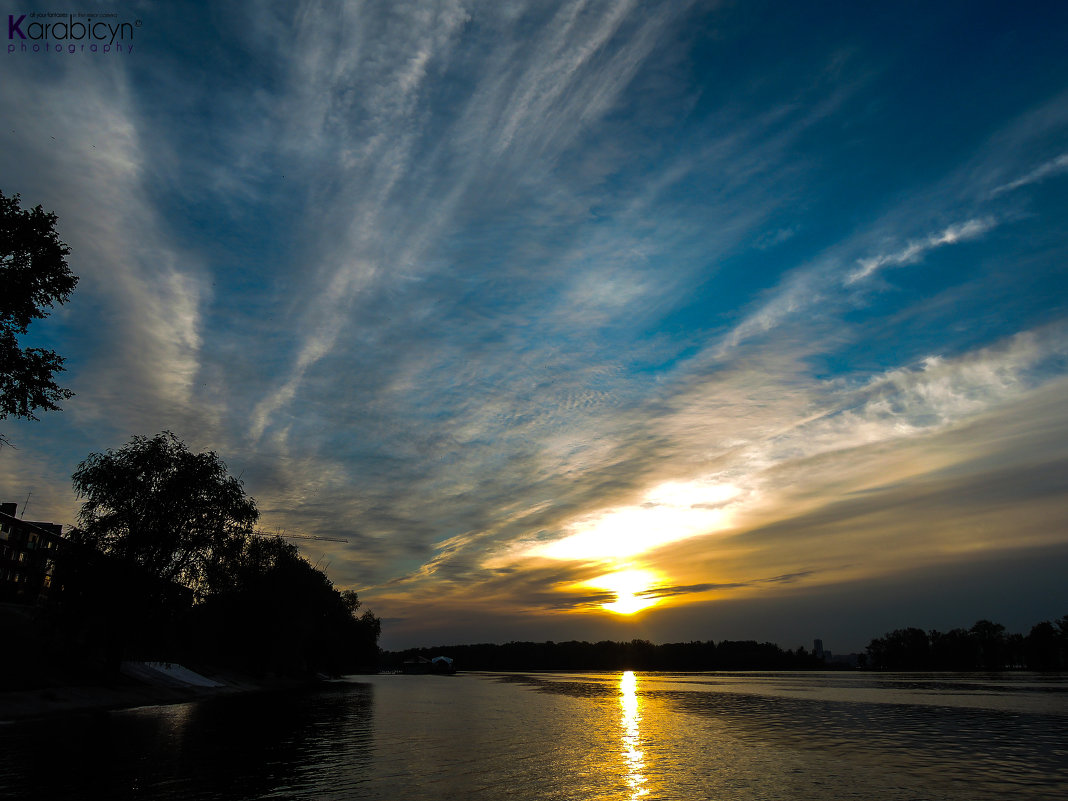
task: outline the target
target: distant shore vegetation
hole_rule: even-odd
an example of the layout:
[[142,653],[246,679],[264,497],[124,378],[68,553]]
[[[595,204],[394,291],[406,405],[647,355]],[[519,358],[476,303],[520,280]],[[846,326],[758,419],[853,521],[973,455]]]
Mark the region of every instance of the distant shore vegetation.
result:
[[647,640],[637,639],[625,642],[603,641],[593,643],[582,641],[511,642],[503,644],[475,644],[383,652],[381,666],[386,669],[401,669],[404,662],[418,657],[429,658],[439,654],[451,657],[459,670],[514,671],[537,670],[647,670],[678,671],[735,670],[786,670],[815,669],[824,663],[803,648],[791,652],[769,642],[744,641],[698,642],[655,644]]
[[460,670],[511,671],[546,670],[644,670],[648,671],[839,670],[858,668],[906,671],[998,671],[1009,670],[1060,671],[1068,669],[1068,615],[1055,621],[1044,621],[1034,625],[1027,635],[1007,633],[1004,626],[983,619],[970,628],[943,632],[909,628],[895,630],[871,641],[864,654],[839,655],[830,659],[801,647],[790,651],[770,642],[744,641],[698,641],[658,644],[645,640],[588,642],[584,641],[485,643],[385,651],[380,662],[384,669],[401,670],[405,661],[442,655],[452,657]]
[[867,648],[867,663],[873,668],[891,670],[918,671],[997,671],[1013,669],[1024,669],[1038,671],[1062,671],[1068,668],[1068,614],[1054,621],[1042,621],[1032,626],[1028,634],[1008,633],[1003,625],[987,620],[980,620],[969,629],[956,628],[945,632],[910,627],[893,631],[871,641]]

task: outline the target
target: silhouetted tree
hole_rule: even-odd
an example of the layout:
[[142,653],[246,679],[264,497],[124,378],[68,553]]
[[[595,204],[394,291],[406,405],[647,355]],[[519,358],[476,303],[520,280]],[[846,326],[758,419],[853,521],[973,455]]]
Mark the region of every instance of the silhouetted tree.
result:
[[871,641],[867,649],[871,664],[875,667],[894,670],[921,670],[930,668],[930,643],[927,633],[920,629],[912,627],[893,631],[880,638]]
[[241,481],[229,475],[225,463],[213,452],[194,454],[171,432],[165,431],[151,438],[137,437],[118,450],[90,454],[72,476],[77,496],[86,499],[79,514],[82,541],[123,561],[134,563],[164,582],[174,582],[191,589],[201,598],[230,568],[230,564],[240,553],[259,515],[254,501],[245,494]]
[[214,452],[192,454],[174,434],[165,431],[151,438],[135,437],[120,449],[89,455],[72,477],[79,496],[85,499],[79,517],[82,528],[71,533],[68,545],[57,555],[54,591],[50,596],[55,640],[67,642],[66,659],[113,673],[127,659],[150,659],[232,667],[258,674],[306,675],[315,672],[342,673],[376,667],[380,620],[362,607],[355,591],[338,592],[324,572],[309,564],[295,546],[279,537],[262,537],[252,529],[258,515],[255,503]]
[[[60,240],[55,229],[56,215],[43,211],[40,205],[30,210],[21,209],[19,194],[9,197],[0,192],[0,419],[12,417],[36,420],[34,409],[59,410],[58,401],[71,397],[72,392],[57,385],[53,379],[55,373],[63,370],[63,358],[48,349],[20,347],[19,337],[26,334],[30,322],[48,315],[48,309],[67,300],[78,280],[65,263],[70,248]],[[0,446],[7,441],[0,434]]]
[[324,573],[307,562],[293,545],[277,537],[249,537],[225,582],[215,585],[215,592],[193,611],[200,637],[201,656],[255,672],[272,672],[294,675],[316,672],[338,673],[374,667],[377,663],[377,642],[381,622],[369,611],[357,616],[361,604],[355,591],[338,592]]
[[988,670],[1002,670],[1006,665],[1006,647],[1005,626],[986,620],[979,620],[972,626],[971,633],[975,639],[978,652],[978,659],[981,667]]
[[1018,633],[1007,633],[1003,625],[987,620],[979,620],[968,630],[957,628],[944,633],[934,630],[925,635],[918,629],[900,629],[872,640],[867,649],[871,668],[910,670],[997,671],[1026,667],[1033,670],[1060,670],[1068,666],[1068,616],[1053,623],[1046,621],[1035,625],[1026,637]]
[[1059,671],[1068,667],[1068,618],[1062,618],[1056,625],[1046,620],[1033,626],[1024,643],[1026,664],[1030,669],[1044,671]]
[[942,633],[934,630],[930,632],[932,667],[941,670],[967,671],[975,669],[979,662],[978,644],[973,634],[966,630],[958,628]]
[[[381,620],[375,616],[371,610],[366,610],[362,613],[357,613],[362,605],[357,592],[353,590],[345,590],[340,593],[344,605],[353,619],[357,621],[360,641],[369,641],[376,644],[381,632]],[[377,663],[377,649],[373,662],[364,664]]]

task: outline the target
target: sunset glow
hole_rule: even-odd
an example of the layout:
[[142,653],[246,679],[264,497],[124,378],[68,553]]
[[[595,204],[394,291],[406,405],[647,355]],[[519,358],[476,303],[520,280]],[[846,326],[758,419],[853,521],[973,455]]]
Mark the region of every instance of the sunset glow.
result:
[[602,511],[569,524],[570,535],[535,550],[536,554],[558,559],[575,560],[607,558],[624,559],[651,551],[666,544],[713,532],[728,526],[730,519],[729,505],[741,492],[734,485],[693,481],[663,483],[648,491],[639,504]]
[[659,583],[659,576],[651,571],[631,569],[603,576],[588,582],[591,587],[610,590],[616,594],[616,600],[610,603],[602,604],[603,609],[621,615],[630,615],[657,604],[657,599],[642,596]]
[[1068,612],[1068,130],[1067,3],[841,4],[523,0],[255,3],[151,4],[127,55],[14,48],[3,61],[0,192],[53,214],[77,288],[25,333],[0,312],[0,347],[56,352],[59,408],[0,415],[0,503],[19,502],[19,517],[77,528],[82,502],[70,479],[85,457],[168,430],[196,453],[215,452],[256,503],[262,530],[288,532],[302,554],[383,621],[380,644],[385,650],[453,643],[746,639],[860,652],[883,625],[951,630],[987,616],[1013,629]]

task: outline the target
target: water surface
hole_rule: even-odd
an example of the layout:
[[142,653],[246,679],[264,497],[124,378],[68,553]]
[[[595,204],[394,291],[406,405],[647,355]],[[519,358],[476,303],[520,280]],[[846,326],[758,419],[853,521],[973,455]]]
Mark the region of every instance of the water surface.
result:
[[186,704],[0,725],[0,798],[303,799],[628,799],[962,799],[1068,799],[1068,680],[1036,674],[701,673],[481,674],[449,676],[372,676],[302,692],[223,697]]

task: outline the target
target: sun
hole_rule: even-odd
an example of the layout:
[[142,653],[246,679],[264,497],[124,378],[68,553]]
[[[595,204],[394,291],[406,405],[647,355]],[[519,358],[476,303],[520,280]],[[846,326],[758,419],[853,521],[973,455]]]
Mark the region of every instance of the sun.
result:
[[659,583],[660,577],[650,570],[627,569],[588,581],[588,586],[613,591],[617,597],[615,601],[601,605],[603,609],[621,615],[626,616],[656,605],[660,600],[645,594]]

